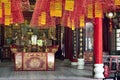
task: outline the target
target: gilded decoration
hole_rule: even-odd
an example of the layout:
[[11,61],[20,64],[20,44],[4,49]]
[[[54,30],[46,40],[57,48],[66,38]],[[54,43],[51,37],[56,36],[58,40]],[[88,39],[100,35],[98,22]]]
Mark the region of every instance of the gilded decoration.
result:
[[48,53],[48,70],[54,70],[54,66],[55,62],[54,64],[55,57],[54,59],[54,53]]
[[16,55],[15,53],[15,58],[16,70],[18,70],[22,69],[22,53],[17,53]]
[[40,59],[35,58],[31,59],[31,60],[29,64],[30,67],[31,65],[31,68],[39,68],[40,64],[41,65],[39,61],[39,60]]
[[23,59],[24,59],[23,64],[23,69],[26,70],[46,70],[46,54],[44,53],[25,53]]
[[55,64],[55,56],[53,55],[56,55],[52,52],[47,52],[49,53],[45,52],[31,52],[33,53],[29,52],[28,53],[24,53],[20,52],[22,53],[17,52],[15,55],[15,70],[54,70]]

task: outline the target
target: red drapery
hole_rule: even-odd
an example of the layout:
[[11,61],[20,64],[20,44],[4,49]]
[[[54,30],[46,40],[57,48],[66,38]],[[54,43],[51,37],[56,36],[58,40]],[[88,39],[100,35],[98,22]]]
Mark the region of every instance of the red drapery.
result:
[[[74,20],[74,25],[75,27],[79,27],[80,22],[79,20],[81,16],[81,15],[85,15],[85,18],[87,18],[87,12],[88,6],[86,6],[90,4],[94,5],[97,1],[98,2],[102,5],[102,9],[104,13],[107,12],[111,11],[112,9],[113,11],[116,10],[118,8],[114,3],[115,0],[73,0],[74,2],[74,10],[72,11],[65,10],[65,5],[66,7],[65,3],[65,0],[62,0],[62,15],[59,19],[62,21],[58,23],[61,23],[61,25],[66,26],[67,26],[67,22],[68,24],[67,20],[69,16],[70,17],[70,21]],[[56,20],[57,17],[56,16],[52,17],[54,16],[50,16],[50,2],[52,1],[54,2],[58,0],[37,0],[36,3],[34,11],[30,25],[33,26],[38,26],[38,18],[42,11],[44,11],[48,14],[46,14],[47,16],[46,20],[47,20],[46,26],[50,26],[48,25],[54,26],[56,24],[54,20]],[[69,27],[71,27],[70,25]]]
[[[104,14],[105,13],[111,11],[117,11],[115,10],[120,8],[118,4],[117,6],[115,3],[116,0],[73,0],[74,2],[74,7],[73,9],[75,10],[71,11],[65,10],[65,6],[66,6],[65,4],[66,0],[63,0],[62,1],[62,15],[63,16],[59,17],[60,21],[59,23],[66,27],[68,22],[67,21],[68,17],[70,17],[70,21],[74,20],[74,25],[75,27],[79,27],[80,22],[79,20],[81,16],[82,15],[84,14],[87,19],[87,16],[85,15],[89,14],[87,12],[88,6],[86,6],[90,4],[94,5],[97,1],[98,2],[102,4],[102,9]],[[54,3],[60,1],[58,0],[36,0],[35,8],[34,10],[30,24],[32,26],[39,26],[38,23],[38,17],[42,14],[40,13],[44,11],[45,13],[46,11],[46,24],[43,26],[54,26],[56,25],[56,21],[54,20],[58,20],[58,17],[56,16],[51,16],[50,13],[50,2],[53,1]],[[24,21],[24,20],[23,16],[22,11],[29,10],[30,10],[30,5],[29,0],[10,0],[11,2],[12,15],[11,16],[13,19],[13,23],[23,23]],[[3,24],[4,22],[4,7],[2,7],[2,10],[3,16],[0,20],[0,23]],[[1,6],[4,6],[4,2],[6,1],[3,1],[3,5]],[[71,0],[67,0],[68,1],[73,1]],[[69,27],[70,27],[72,26],[68,26]],[[56,6],[55,8],[57,8]]]
[[11,6],[12,10],[11,8],[12,13],[13,23],[23,23],[24,21],[24,19],[21,8],[21,0],[11,0]]
[[[32,26],[38,26],[38,18],[41,14],[42,11],[46,12],[46,15],[48,18],[49,14],[49,0],[37,0],[36,2],[34,11],[32,17],[30,24]],[[49,20],[48,19],[48,21],[49,21]]]
[[22,11],[26,11],[30,10],[30,4],[29,0],[21,0],[21,5],[22,3],[21,8],[22,6]]

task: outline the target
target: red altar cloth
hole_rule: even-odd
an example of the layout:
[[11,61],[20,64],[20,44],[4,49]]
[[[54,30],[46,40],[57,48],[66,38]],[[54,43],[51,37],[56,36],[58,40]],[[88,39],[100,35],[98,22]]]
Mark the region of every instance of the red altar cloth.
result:
[[55,60],[54,53],[50,52],[29,52],[25,53],[19,52],[17,53],[15,53],[15,70],[54,70],[55,68],[54,64],[55,66]]

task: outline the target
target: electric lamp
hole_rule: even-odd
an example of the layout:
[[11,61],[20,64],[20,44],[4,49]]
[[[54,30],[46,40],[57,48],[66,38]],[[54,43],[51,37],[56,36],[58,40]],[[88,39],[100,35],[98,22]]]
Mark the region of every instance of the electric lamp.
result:
[[15,26],[18,26],[17,22],[16,24],[15,22]]
[[110,13],[106,13],[106,17],[110,19],[114,18],[116,15],[116,13],[114,12],[108,12]]
[[116,15],[116,13],[114,12],[108,12],[110,13],[106,13],[106,17],[110,19],[109,26],[110,24],[109,31],[112,32],[112,17],[113,19]]

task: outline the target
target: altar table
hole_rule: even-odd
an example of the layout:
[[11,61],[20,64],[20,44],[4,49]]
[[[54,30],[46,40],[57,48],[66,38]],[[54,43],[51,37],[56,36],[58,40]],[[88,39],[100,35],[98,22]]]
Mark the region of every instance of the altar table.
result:
[[49,70],[55,70],[55,54],[52,52],[25,52],[27,53],[22,52],[18,52],[16,53],[15,54],[15,65],[14,63],[15,67],[15,70],[37,70],[35,71],[40,70],[46,71]]

